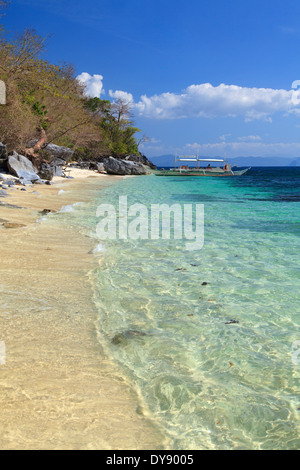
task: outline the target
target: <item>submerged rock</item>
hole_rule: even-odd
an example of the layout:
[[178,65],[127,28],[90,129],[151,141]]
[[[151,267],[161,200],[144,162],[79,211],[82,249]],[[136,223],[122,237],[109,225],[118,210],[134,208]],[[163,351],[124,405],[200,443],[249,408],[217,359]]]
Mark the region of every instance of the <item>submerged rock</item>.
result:
[[54,213],[56,212],[50,209],[45,209],[39,212],[43,215],[46,215],[50,213]]
[[235,320],[230,320],[230,321],[225,323],[225,325],[239,324],[239,321]]
[[140,331],[134,330],[127,330],[125,333],[127,336],[132,338],[133,337],[145,337],[146,335],[146,333]]
[[5,228],[12,229],[27,227],[25,226],[27,225],[15,223],[6,222],[4,223],[3,224],[3,225]]
[[122,333],[119,333],[116,335],[114,337],[111,342],[112,342],[112,344],[118,345],[126,342],[131,339],[138,337],[142,337],[146,336],[146,333],[134,330],[128,330]]

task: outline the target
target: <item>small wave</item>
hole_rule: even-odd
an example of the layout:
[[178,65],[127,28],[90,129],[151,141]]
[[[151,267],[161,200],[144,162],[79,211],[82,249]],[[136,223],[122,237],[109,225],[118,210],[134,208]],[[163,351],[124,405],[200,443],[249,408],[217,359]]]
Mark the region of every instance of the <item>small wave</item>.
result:
[[74,209],[73,205],[65,205],[67,206],[63,206],[57,213],[59,214],[60,213],[64,213],[73,212],[74,210]]
[[74,208],[84,203],[81,202],[77,202],[71,205],[67,205],[62,207],[57,213],[65,213],[72,212],[76,209]]
[[92,232],[92,231],[88,233],[87,236],[88,238],[97,239],[98,239],[97,233],[96,232]]
[[101,243],[97,245],[92,251],[93,254],[102,253],[106,251],[106,248],[104,244]]

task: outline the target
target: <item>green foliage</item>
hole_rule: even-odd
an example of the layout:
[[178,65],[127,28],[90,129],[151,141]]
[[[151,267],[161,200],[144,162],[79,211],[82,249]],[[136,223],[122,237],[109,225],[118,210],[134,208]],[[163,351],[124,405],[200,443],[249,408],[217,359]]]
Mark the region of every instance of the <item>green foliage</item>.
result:
[[92,150],[85,147],[77,147],[74,153],[74,160],[77,161],[88,161],[93,159],[93,157]]
[[45,130],[47,130],[48,126],[47,117],[48,112],[45,105],[42,104],[38,101],[35,98],[32,94],[28,94],[30,95],[25,95],[24,100],[24,102],[27,102],[31,107],[32,111],[35,116],[39,117],[40,122],[39,123],[40,127],[44,129]]
[[[0,118],[1,140],[11,149],[25,151],[30,141],[40,136],[42,132],[46,132],[46,138],[48,143],[52,142],[69,147],[77,151],[78,158],[96,158],[101,155],[110,155],[121,157],[127,154],[138,154],[138,143],[134,135],[139,131],[133,124],[130,104],[119,100],[112,102],[98,98],[86,98],[84,94],[84,87],[77,81],[73,65],[64,64],[59,66],[50,63],[42,57],[47,40],[32,30],[28,29],[12,38],[5,31],[0,24],[0,80],[5,80],[7,87],[7,105],[0,108]],[[0,9],[7,4],[7,0],[0,0]]]
[[84,105],[86,109],[99,119],[98,124],[102,131],[102,135],[103,141],[113,156],[120,157],[130,154],[138,154],[138,144],[135,137],[135,133],[141,131],[132,125],[133,123],[130,117],[130,106],[123,102],[112,103],[107,100],[102,100],[98,98],[92,98],[86,100]]
[[99,116],[108,118],[111,114],[111,102],[108,100],[102,100],[97,97],[93,97],[95,98],[85,99],[84,102],[84,106],[86,109],[94,114]]

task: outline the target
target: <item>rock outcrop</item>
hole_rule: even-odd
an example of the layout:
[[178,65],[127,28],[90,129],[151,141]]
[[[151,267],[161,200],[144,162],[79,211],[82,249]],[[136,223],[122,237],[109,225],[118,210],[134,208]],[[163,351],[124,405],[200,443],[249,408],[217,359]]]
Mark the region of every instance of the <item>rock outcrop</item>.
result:
[[66,161],[59,158],[55,158],[57,159],[51,161],[50,163],[44,162],[40,165],[39,171],[38,173],[41,178],[50,181],[52,180],[54,176],[57,176],[64,177],[63,168],[66,164]]
[[57,158],[51,162],[55,169],[54,174],[55,172],[55,176],[59,176],[63,177],[64,176],[63,169],[67,164],[68,163],[64,160],[60,158]]
[[53,179],[55,171],[55,167],[48,163],[43,163],[40,165],[39,172],[39,177],[45,180],[50,181]]
[[145,155],[141,154],[137,155],[131,154],[132,155],[127,155],[123,160],[137,162],[142,164],[145,166],[147,166],[152,169],[155,170],[157,169],[156,165],[153,164]]
[[[54,145],[49,145],[53,157],[50,163],[45,162],[41,164],[39,171],[35,168],[30,160],[14,151],[8,155],[7,152],[6,146],[0,143],[0,169],[4,172],[8,172],[19,179],[21,184],[28,184],[41,182],[41,178],[48,181],[52,180],[54,176],[64,176],[63,172],[63,168],[66,164],[67,159],[73,156],[73,151],[67,148]],[[61,158],[62,154],[65,158]]]
[[97,164],[97,171],[101,173],[104,173],[105,171],[104,164],[101,162]]
[[108,174],[121,175],[146,175],[151,173],[149,169],[141,163],[131,161],[123,160],[119,160],[112,157],[103,159],[103,165],[104,169]]
[[7,151],[6,146],[2,143],[0,141],[0,159],[7,159]]
[[74,154],[74,151],[66,147],[62,147],[54,144],[50,144],[45,148],[45,152],[55,159],[60,159],[64,161],[64,164],[72,159]]
[[20,181],[26,184],[30,184],[40,180],[40,178],[37,173],[37,171],[34,167],[30,160],[22,155],[20,155],[14,151],[11,155],[8,156],[7,164],[8,170],[11,174],[19,178]]
[[[61,159],[65,161],[65,162],[69,162],[73,157],[74,155],[74,151],[69,148],[61,146],[59,146],[55,144],[48,144],[43,150],[43,151],[47,156],[50,160],[50,161],[54,159]],[[29,143],[30,148],[31,147],[35,147],[33,146],[39,141],[35,140],[34,140]]]
[[[53,144],[49,144],[43,151],[42,158],[46,156],[49,161],[44,160],[39,166],[38,171],[33,165],[31,161],[26,157],[14,151],[8,155],[6,147],[0,141],[0,171],[7,172],[18,178],[21,184],[40,183],[42,178],[48,182],[52,180],[54,176],[65,176],[63,169],[73,157],[74,153],[71,149]],[[122,159],[104,156],[100,156],[96,159],[92,161],[85,161],[74,164],[76,167],[92,169],[102,173],[107,173],[113,175],[146,175],[151,173],[150,169],[157,168],[143,154],[137,155],[128,155]],[[30,141],[29,145],[33,148],[37,141]]]
[[7,150],[5,145],[0,142],[0,169],[7,171]]

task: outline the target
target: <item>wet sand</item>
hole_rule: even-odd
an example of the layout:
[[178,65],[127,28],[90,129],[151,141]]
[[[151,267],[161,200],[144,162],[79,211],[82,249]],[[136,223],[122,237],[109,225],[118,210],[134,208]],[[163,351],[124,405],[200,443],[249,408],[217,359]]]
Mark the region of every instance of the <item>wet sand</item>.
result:
[[[99,261],[89,253],[96,243],[69,227],[65,227],[57,221],[43,224],[35,223],[42,209],[59,210],[62,206],[88,200],[104,185],[113,182],[115,178],[77,171],[75,180],[57,179],[54,186],[36,185],[26,191],[8,191],[10,196],[0,200],[6,204],[0,206],[0,229],[1,251],[0,276],[0,340],[6,345],[6,365],[0,365],[0,449],[100,449],[107,450],[158,449],[163,447],[163,437],[152,423],[141,413],[138,400],[130,386],[121,375],[117,367],[104,353],[97,339],[95,324],[97,314],[92,299],[92,292],[87,275]],[[3,227],[3,220],[15,224],[22,224],[26,227],[8,228]],[[36,190],[40,195],[31,193]]]

